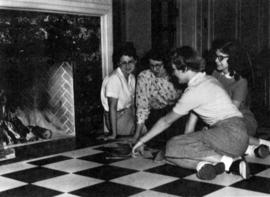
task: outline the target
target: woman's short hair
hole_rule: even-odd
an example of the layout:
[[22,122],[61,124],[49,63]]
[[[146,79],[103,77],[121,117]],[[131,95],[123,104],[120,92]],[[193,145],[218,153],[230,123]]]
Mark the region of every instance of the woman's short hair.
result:
[[169,51],[166,47],[160,46],[156,46],[154,47],[145,53],[145,55],[141,58],[141,62],[140,62],[142,67],[141,70],[144,70],[149,68],[150,64],[149,60],[151,59],[157,61],[162,61],[163,64],[165,69],[168,73],[171,73],[171,69],[169,65],[169,61],[170,57]]
[[187,46],[182,46],[184,47],[177,48],[173,53],[171,59],[171,63],[175,65],[178,70],[192,70],[196,72],[199,72],[204,70],[205,66],[205,62],[202,57],[199,56],[195,50],[191,47]]
[[119,62],[121,57],[123,56],[127,56],[132,57],[136,60],[138,59],[136,50],[132,42],[126,42],[122,44],[115,49],[113,56],[113,62],[115,65]]
[[149,61],[150,59],[158,61],[162,61],[165,65],[168,60],[168,52],[165,48],[161,47],[155,47],[157,48],[153,48],[147,52],[145,58]]

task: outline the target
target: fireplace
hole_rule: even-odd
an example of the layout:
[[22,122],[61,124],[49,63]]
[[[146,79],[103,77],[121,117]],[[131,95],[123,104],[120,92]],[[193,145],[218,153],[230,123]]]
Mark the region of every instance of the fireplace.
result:
[[[1,108],[8,114],[4,120],[12,122],[15,117],[30,131],[26,141],[10,142],[16,144],[22,144],[26,142],[79,136],[81,131],[88,133],[98,128],[102,123],[99,101],[99,84],[101,84],[102,78],[112,70],[111,63],[112,44],[111,25],[111,0],[95,1],[80,1],[74,2],[67,0],[57,0],[53,2],[29,0],[0,1],[1,15],[0,19],[1,79],[0,89],[5,92],[6,102],[1,104]],[[39,129],[38,133],[47,132],[33,140],[30,136],[34,134],[34,129]],[[7,128],[12,130],[12,126],[7,124]]]

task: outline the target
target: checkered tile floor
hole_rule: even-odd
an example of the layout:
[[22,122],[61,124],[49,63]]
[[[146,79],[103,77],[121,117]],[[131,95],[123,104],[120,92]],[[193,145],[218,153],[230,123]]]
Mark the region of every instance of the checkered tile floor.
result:
[[132,158],[121,160],[106,159],[106,155],[101,146],[97,146],[72,151],[59,154],[0,166],[0,197],[23,197],[44,197],[54,196],[61,197],[89,196],[96,197],[112,196],[119,197],[123,196],[142,197],[158,197],[189,196],[225,197],[241,196],[245,197],[250,196],[270,196],[270,156],[266,160],[247,158],[250,163],[251,172],[255,175],[248,180],[243,180],[238,176],[230,174],[223,174],[211,181],[202,181],[197,178],[194,171],[172,166],[162,162],[156,163],[150,159],[142,158]]

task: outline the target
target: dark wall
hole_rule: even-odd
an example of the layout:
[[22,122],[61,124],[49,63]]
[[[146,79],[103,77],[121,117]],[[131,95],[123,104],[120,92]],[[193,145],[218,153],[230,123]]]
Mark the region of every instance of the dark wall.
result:
[[212,24],[213,38],[211,39],[222,38],[234,38],[240,40],[242,44],[246,47],[252,56],[256,55],[264,47],[268,46],[268,33],[269,19],[268,14],[269,0],[247,0],[249,1],[241,0],[229,0],[223,1],[219,0],[215,0],[212,5],[213,13],[213,26]]

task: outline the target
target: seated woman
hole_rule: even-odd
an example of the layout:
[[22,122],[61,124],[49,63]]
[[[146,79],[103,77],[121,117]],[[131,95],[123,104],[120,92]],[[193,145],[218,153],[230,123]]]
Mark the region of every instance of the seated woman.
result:
[[177,53],[172,59],[172,67],[174,71],[174,75],[178,78],[179,83],[186,83],[188,86],[181,97],[173,108],[172,111],[157,121],[147,134],[140,138],[133,148],[133,154],[142,151],[143,144],[165,130],[178,119],[192,112],[196,113],[204,122],[211,126],[209,129],[198,132],[194,132],[174,137],[167,142],[165,155],[167,160],[181,167],[193,169],[197,169],[197,177],[201,179],[208,180],[214,179],[216,175],[224,172],[224,170],[229,171],[231,170],[245,178],[249,177],[248,170],[248,166],[245,160],[237,158],[243,156],[248,145],[248,137],[245,124],[241,113],[233,103],[229,96],[220,83],[213,76],[208,76],[204,73],[200,72],[201,66],[204,62],[201,58],[196,55],[188,57],[184,57]]
[[109,131],[109,136],[105,137],[105,140],[110,139],[115,139],[119,135],[129,136],[134,134],[135,126],[135,114],[134,105],[135,83],[135,78],[132,73],[135,68],[137,56],[135,48],[125,45],[117,51],[114,55],[118,67],[108,76],[104,78],[101,89],[101,99],[104,110],[105,125]]
[[[171,81],[171,77],[166,67],[167,65],[166,57],[167,53],[163,49],[157,48],[151,50],[146,54],[146,58],[149,68],[140,72],[137,78],[136,95],[136,105],[137,127],[135,135],[133,141],[137,141],[138,138],[149,129],[150,129],[157,120],[171,110],[174,105],[181,94],[181,91],[176,89],[174,85]],[[166,135],[160,136],[154,140],[158,142],[159,144],[163,142],[165,143],[168,137]],[[175,123],[174,127],[177,125]]]
[[216,50],[216,57],[215,61],[217,66],[212,75],[218,79],[230,96],[235,106],[242,112],[249,136],[249,143],[250,145],[247,150],[246,154],[264,158],[270,154],[269,148],[270,146],[270,142],[262,139],[255,138],[257,127],[257,122],[253,114],[249,108],[249,95],[248,93],[249,85],[252,81],[252,69],[250,64],[248,61],[249,59],[246,52],[237,41],[231,41],[225,43]]

